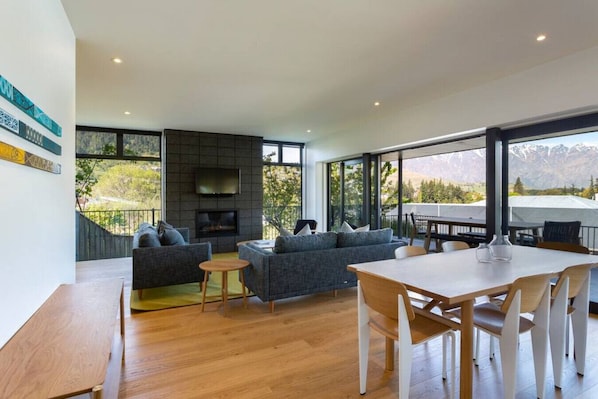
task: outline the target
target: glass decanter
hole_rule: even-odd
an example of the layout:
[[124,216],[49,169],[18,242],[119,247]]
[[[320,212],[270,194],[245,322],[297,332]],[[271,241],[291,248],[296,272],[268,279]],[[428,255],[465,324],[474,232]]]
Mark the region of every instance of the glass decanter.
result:
[[508,235],[498,235],[494,234],[492,240],[489,244],[490,254],[493,260],[498,261],[509,262],[512,258],[512,244],[510,243]]

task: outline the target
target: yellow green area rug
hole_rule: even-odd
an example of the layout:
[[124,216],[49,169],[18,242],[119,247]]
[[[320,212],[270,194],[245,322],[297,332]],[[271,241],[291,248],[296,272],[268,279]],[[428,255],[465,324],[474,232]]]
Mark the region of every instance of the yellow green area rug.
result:
[[[145,311],[149,311],[184,306],[200,304],[202,301],[202,293],[199,283],[189,283],[185,284],[145,289],[143,291],[143,299],[139,299],[137,290],[132,290],[130,300],[130,308],[134,310]],[[206,294],[206,303],[210,302],[221,301],[222,299],[221,293],[222,273],[211,273],[208,282]],[[238,271],[228,273],[228,299],[242,298],[242,290],[239,278]],[[219,259],[237,257],[235,252],[233,257],[232,254],[215,254],[212,259]],[[253,295],[246,291],[246,295]]]

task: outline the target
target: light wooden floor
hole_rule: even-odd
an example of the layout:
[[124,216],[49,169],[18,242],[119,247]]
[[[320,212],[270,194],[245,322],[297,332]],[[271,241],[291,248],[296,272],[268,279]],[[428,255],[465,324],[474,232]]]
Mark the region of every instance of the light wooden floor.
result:
[[[126,314],[126,359],[121,378],[120,398],[232,398],[236,399],[323,398],[359,398],[356,317],[356,289],[340,290],[336,299],[329,293],[276,302],[275,313],[269,314],[268,306],[255,297],[250,299],[247,310],[243,308],[241,300],[230,300],[228,316],[224,317],[219,303],[207,303],[205,313],[200,313],[200,305],[152,312]],[[586,374],[583,378],[576,375],[572,358],[567,360],[564,390],[553,388],[551,365],[546,383],[547,398],[598,398],[598,319],[594,314],[590,319]],[[448,384],[442,383],[441,375],[440,341],[435,341],[415,349],[410,398],[448,398]],[[396,373],[384,372],[384,339],[372,332],[367,398],[396,398],[397,382]],[[131,280],[131,258],[116,259],[77,263],[77,280],[82,281],[121,276],[125,278],[125,300],[128,305]],[[488,345],[486,340],[481,344],[485,355],[474,372],[474,398],[501,399],[500,357],[491,362],[486,356]],[[517,398],[535,398],[535,390],[530,337],[525,335],[521,339]]]

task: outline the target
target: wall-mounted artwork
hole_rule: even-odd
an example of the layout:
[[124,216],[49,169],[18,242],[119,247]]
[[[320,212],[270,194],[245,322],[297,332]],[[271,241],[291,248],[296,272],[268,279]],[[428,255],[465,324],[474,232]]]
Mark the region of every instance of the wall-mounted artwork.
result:
[[0,127],[1,127],[38,146],[57,155],[61,155],[61,146],[43,135],[36,130],[16,118],[1,108],[0,109]]
[[0,95],[16,106],[43,126],[55,135],[61,138],[62,134],[62,127],[47,115],[26,96],[22,93],[8,81],[0,75]]
[[56,174],[61,174],[61,165],[26,151],[22,149],[0,141],[0,158],[8,161],[27,166],[45,171]]

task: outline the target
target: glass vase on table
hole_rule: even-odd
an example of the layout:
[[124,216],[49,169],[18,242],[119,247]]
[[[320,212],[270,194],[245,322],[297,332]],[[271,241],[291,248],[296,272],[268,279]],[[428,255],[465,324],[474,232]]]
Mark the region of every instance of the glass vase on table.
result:
[[492,241],[488,245],[491,258],[496,261],[509,262],[512,258],[512,244],[510,243],[508,235],[498,235],[494,234]]
[[490,253],[490,249],[488,244],[486,243],[480,243],[476,249],[476,258],[479,262],[483,263],[487,263],[492,262],[492,257]]

